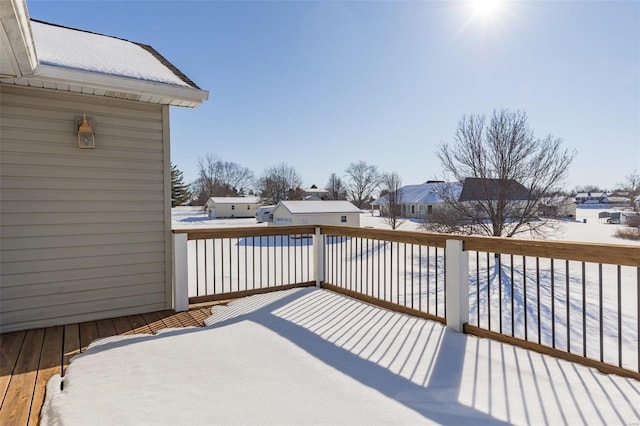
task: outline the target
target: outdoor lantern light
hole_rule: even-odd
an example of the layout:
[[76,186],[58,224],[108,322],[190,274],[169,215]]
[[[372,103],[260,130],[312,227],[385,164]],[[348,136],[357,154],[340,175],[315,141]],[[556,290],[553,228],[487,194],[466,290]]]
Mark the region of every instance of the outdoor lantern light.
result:
[[83,149],[90,148],[95,148],[95,137],[94,132],[92,127],[93,121],[91,118],[87,119],[86,114],[83,113],[82,117],[80,122],[80,118],[76,119],[76,123],[78,127],[77,134],[79,147]]

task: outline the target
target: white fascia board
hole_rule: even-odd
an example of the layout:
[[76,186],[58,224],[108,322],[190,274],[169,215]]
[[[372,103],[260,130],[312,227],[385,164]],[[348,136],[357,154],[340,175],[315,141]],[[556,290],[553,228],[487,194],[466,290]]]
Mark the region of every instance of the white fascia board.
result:
[[43,80],[52,81],[68,84],[80,85],[84,87],[143,95],[149,95],[159,97],[168,98],[174,101],[187,102],[191,107],[195,107],[208,99],[209,91],[190,87],[173,85],[124,77],[114,76],[87,71],[70,69],[40,64],[35,71],[35,76]]
[[31,75],[34,71],[38,62],[30,24],[29,14],[24,0],[10,0],[6,1],[0,1],[0,29],[3,47],[12,54],[11,62],[14,68],[15,74],[17,78],[27,75]]

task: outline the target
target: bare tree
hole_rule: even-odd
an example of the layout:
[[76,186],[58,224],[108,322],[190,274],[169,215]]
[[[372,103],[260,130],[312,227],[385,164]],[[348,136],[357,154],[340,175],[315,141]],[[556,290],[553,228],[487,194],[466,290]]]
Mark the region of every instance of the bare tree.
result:
[[576,154],[562,148],[562,140],[549,135],[539,140],[529,126],[525,112],[494,111],[488,122],[485,116],[468,116],[459,121],[453,144],[442,144],[437,153],[447,177],[463,183],[467,178],[474,178],[470,197],[464,197],[455,190],[446,191],[441,195],[449,208],[453,209],[465,225],[472,226],[475,232],[495,236],[509,236],[522,232],[529,231],[538,236],[545,235],[552,223],[538,220],[537,215],[538,205],[543,197],[553,197],[559,194],[568,169]]
[[581,193],[600,192],[605,192],[602,188],[596,185],[581,185],[575,187],[572,192],[575,194]]
[[370,165],[363,161],[360,161],[355,163],[351,163],[345,171],[349,178],[347,189],[348,196],[351,202],[361,209],[367,207],[367,204],[371,201],[373,192],[377,189],[381,182],[381,175],[376,165]]
[[252,186],[254,177],[253,172],[249,169],[236,163],[223,161],[212,154],[208,154],[199,160],[198,165],[198,179],[192,184],[193,191],[196,195],[198,204],[204,204],[210,197],[221,196],[236,196],[246,192]]
[[637,209],[634,199],[640,195],[640,174],[637,169],[630,173],[630,174],[625,176],[625,180],[624,183],[620,184],[621,189],[628,192],[632,202],[632,205]]
[[297,194],[296,189],[302,185],[302,179],[298,173],[294,168],[283,163],[267,168],[257,183],[257,188],[260,195],[263,199],[271,203],[275,204],[282,200],[287,200],[290,194]]
[[432,232],[470,235],[473,231],[473,227],[467,225],[464,217],[454,208],[445,203],[441,205],[435,206],[430,213],[424,212],[423,221],[420,227],[427,231]]
[[346,200],[347,196],[347,190],[341,178],[334,173],[332,173],[327,184],[325,188],[329,193],[330,199],[335,200]]
[[397,229],[405,220],[402,220],[403,214],[402,210],[403,204],[403,197],[401,189],[402,185],[402,180],[397,172],[392,172],[390,173],[385,173],[382,178],[382,192],[385,192],[386,194],[381,205],[381,215],[385,223],[390,226],[393,230]]

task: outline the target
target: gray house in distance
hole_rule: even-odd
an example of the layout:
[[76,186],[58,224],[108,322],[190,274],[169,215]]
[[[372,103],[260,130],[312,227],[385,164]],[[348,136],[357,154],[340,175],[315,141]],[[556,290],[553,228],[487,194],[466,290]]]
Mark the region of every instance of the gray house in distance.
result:
[[173,306],[172,263],[169,106],[197,107],[209,96],[150,46],[113,37],[31,20],[24,0],[3,0],[0,4],[0,209],[0,328],[5,332],[167,309]]
[[[424,218],[443,205],[446,199],[452,199],[472,205],[480,200],[492,200],[505,199],[516,203],[521,202],[526,203],[530,196],[528,190],[521,184],[513,180],[488,179],[476,178],[466,178],[464,183],[454,182],[432,181],[416,185],[406,185],[398,190],[398,196],[396,201],[400,207],[401,217],[412,218]],[[389,200],[389,196],[385,195],[372,202],[372,206],[379,208],[382,216],[387,215]]]
[[[400,207],[401,216],[409,218],[422,218],[429,214],[443,202],[442,193],[447,187],[453,191],[459,192],[461,187],[460,183],[448,183],[440,181],[428,181],[422,184],[402,186],[398,191],[399,193],[396,201]],[[374,208],[378,208],[383,216],[387,214],[389,201],[389,196],[385,195],[370,203]]]

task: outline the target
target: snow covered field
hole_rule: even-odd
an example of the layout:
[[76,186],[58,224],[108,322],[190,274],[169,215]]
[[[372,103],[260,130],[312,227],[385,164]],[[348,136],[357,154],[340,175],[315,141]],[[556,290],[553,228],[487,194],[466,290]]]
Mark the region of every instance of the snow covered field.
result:
[[[623,225],[607,224],[598,219],[599,212],[616,210],[582,209],[577,209],[576,220],[562,221],[562,231],[549,237],[549,239],[569,241],[617,244],[640,245],[640,243],[616,238],[612,235]],[[267,226],[266,223],[257,223],[254,218],[227,219],[214,219],[210,220],[200,207],[177,207],[172,210],[172,229],[187,229],[247,226]],[[368,227],[384,229],[390,229],[381,217],[373,215],[369,212],[364,212],[361,216],[361,227]],[[399,228],[401,230],[414,231],[420,229],[420,223],[415,220],[405,220]],[[525,238],[524,235],[517,238]]]

